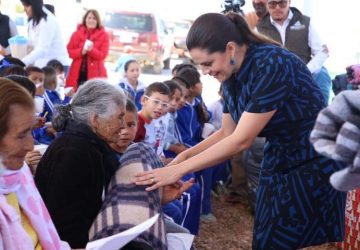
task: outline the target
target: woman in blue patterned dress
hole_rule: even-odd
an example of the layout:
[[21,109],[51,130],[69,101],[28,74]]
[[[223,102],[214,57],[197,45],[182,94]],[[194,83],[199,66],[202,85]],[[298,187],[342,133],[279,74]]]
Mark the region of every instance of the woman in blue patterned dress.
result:
[[257,196],[253,241],[253,249],[296,249],[328,242],[342,241],[344,233],[344,215],[346,194],[333,189],[329,183],[329,175],[345,166],[317,154],[309,141],[309,136],[318,113],[325,105],[320,90],[313,81],[311,75],[306,66],[298,57],[266,38],[258,36],[251,31],[242,17],[233,13],[226,15],[211,13],[200,16],[194,23],[188,34],[187,45],[193,60],[200,65],[204,74],[211,75],[223,83],[225,106],[223,112],[222,128],[204,141],[182,153],[168,167],[138,174],[135,180],[138,185],[151,185],[146,189],[151,190],[175,181],[188,172],[197,171],[221,162],[235,154],[247,149],[258,135],[266,137],[266,141]]

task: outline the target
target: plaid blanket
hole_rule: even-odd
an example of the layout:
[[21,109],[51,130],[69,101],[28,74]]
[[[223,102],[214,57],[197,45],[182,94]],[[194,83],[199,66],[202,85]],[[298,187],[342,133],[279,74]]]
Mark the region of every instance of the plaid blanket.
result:
[[104,238],[128,229],[141,223],[160,212],[159,220],[149,229],[134,240],[148,244],[155,249],[167,249],[166,234],[164,224],[164,217],[161,208],[161,195],[159,190],[148,192],[145,190],[146,186],[137,186],[131,182],[135,174],[144,171],[163,166],[162,162],[150,147],[142,143],[131,144],[120,160],[120,165],[109,185],[107,194],[101,209],[90,230],[89,235],[89,239],[94,240]]
[[348,164],[348,167],[333,174],[330,179],[331,184],[338,190],[346,191],[360,187],[360,90],[354,91],[344,91],[337,95],[331,104],[320,112],[317,118],[316,123],[310,137],[310,140],[313,144],[316,151],[323,155],[338,161],[344,162]]

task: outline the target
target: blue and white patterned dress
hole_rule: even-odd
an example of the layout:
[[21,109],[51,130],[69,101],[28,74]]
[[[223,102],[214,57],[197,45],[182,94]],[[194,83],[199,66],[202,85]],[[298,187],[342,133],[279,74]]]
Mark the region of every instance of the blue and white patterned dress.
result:
[[249,46],[240,70],[237,74],[223,83],[224,89],[224,113],[229,113],[237,124],[244,111],[251,113],[261,113],[277,110],[272,118],[259,135],[266,138],[257,196],[253,242],[253,249],[296,249],[327,242],[342,241],[344,233],[344,216],[346,193],[336,191],[329,183],[329,176],[334,172],[345,167],[344,165],[333,161],[317,154],[309,141],[309,136],[318,113],[325,106],[320,90],[314,82],[305,64],[291,52],[273,45],[253,45]]

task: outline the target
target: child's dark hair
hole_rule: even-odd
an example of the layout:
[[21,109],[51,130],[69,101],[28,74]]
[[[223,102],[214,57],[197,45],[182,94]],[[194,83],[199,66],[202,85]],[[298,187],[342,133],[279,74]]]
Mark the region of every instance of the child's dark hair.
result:
[[173,79],[170,79],[179,85],[187,89],[191,88],[190,87],[189,83],[183,78],[178,76],[176,76],[172,78]]
[[53,68],[57,71],[55,72],[60,73],[64,72],[64,68],[63,64],[59,61],[55,59],[53,59],[49,61],[46,66],[54,67]]
[[55,90],[56,88],[57,77],[56,76],[56,72],[54,68],[49,66],[46,66],[42,68],[42,69],[44,73],[44,88],[46,89]]
[[7,67],[0,72],[0,76],[17,75],[23,76],[27,77],[27,73],[23,67],[16,65],[11,65]]
[[34,83],[29,79],[25,76],[19,75],[7,75],[5,78],[9,79],[13,81],[26,89],[32,96],[33,97],[35,96],[36,88]]
[[45,72],[40,68],[35,66],[29,66],[24,70],[26,70],[28,77],[32,72],[43,73]]
[[0,61],[0,65],[4,65],[5,61],[8,64],[22,66],[20,67],[24,67],[26,66],[25,63],[24,63],[19,59],[14,57],[8,56],[7,56],[1,60]]
[[153,94],[151,93],[157,92],[161,94],[170,96],[170,90],[168,86],[162,82],[155,82],[146,87],[144,95],[150,96]]
[[125,64],[124,66],[124,70],[126,73],[131,63],[139,63],[135,60],[131,59],[132,60],[128,60]]
[[135,114],[137,117],[137,112],[138,112],[137,108],[135,104],[132,100],[128,98],[126,102],[126,112],[130,112]]
[[176,89],[177,90],[181,91],[179,92],[182,93],[182,89],[176,82],[171,80],[164,81],[164,83],[169,87],[170,93],[170,97],[172,97],[175,93]]
[[195,66],[193,64],[187,63],[180,63],[182,64],[178,64],[174,66],[172,70],[172,74],[175,74],[173,73],[177,74],[177,72],[178,72],[184,68],[192,68],[196,70],[197,70]]
[[182,69],[177,72],[176,76],[184,80],[188,83],[190,87],[192,87],[198,83],[200,82],[200,76],[199,72],[196,69],[188,67]]

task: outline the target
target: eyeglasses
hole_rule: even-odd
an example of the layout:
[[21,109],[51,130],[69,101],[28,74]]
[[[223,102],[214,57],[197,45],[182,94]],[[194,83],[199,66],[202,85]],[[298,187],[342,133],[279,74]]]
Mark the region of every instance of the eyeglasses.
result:
[[162,108],[167,109],[168,109],[169,105],[169,104],[160,100],[152,98],[146,95],[144,95],[144,97],[150,100],[150,102],[151,100],[153,104],[157,106],[157,105],[161,105]]
[[283,8],[287,7],[288,1],[286,0],[282,0],[284,1],[269,1],[268,3],[268,7],[271,9],[275,9],[277,5],[281,8]]

